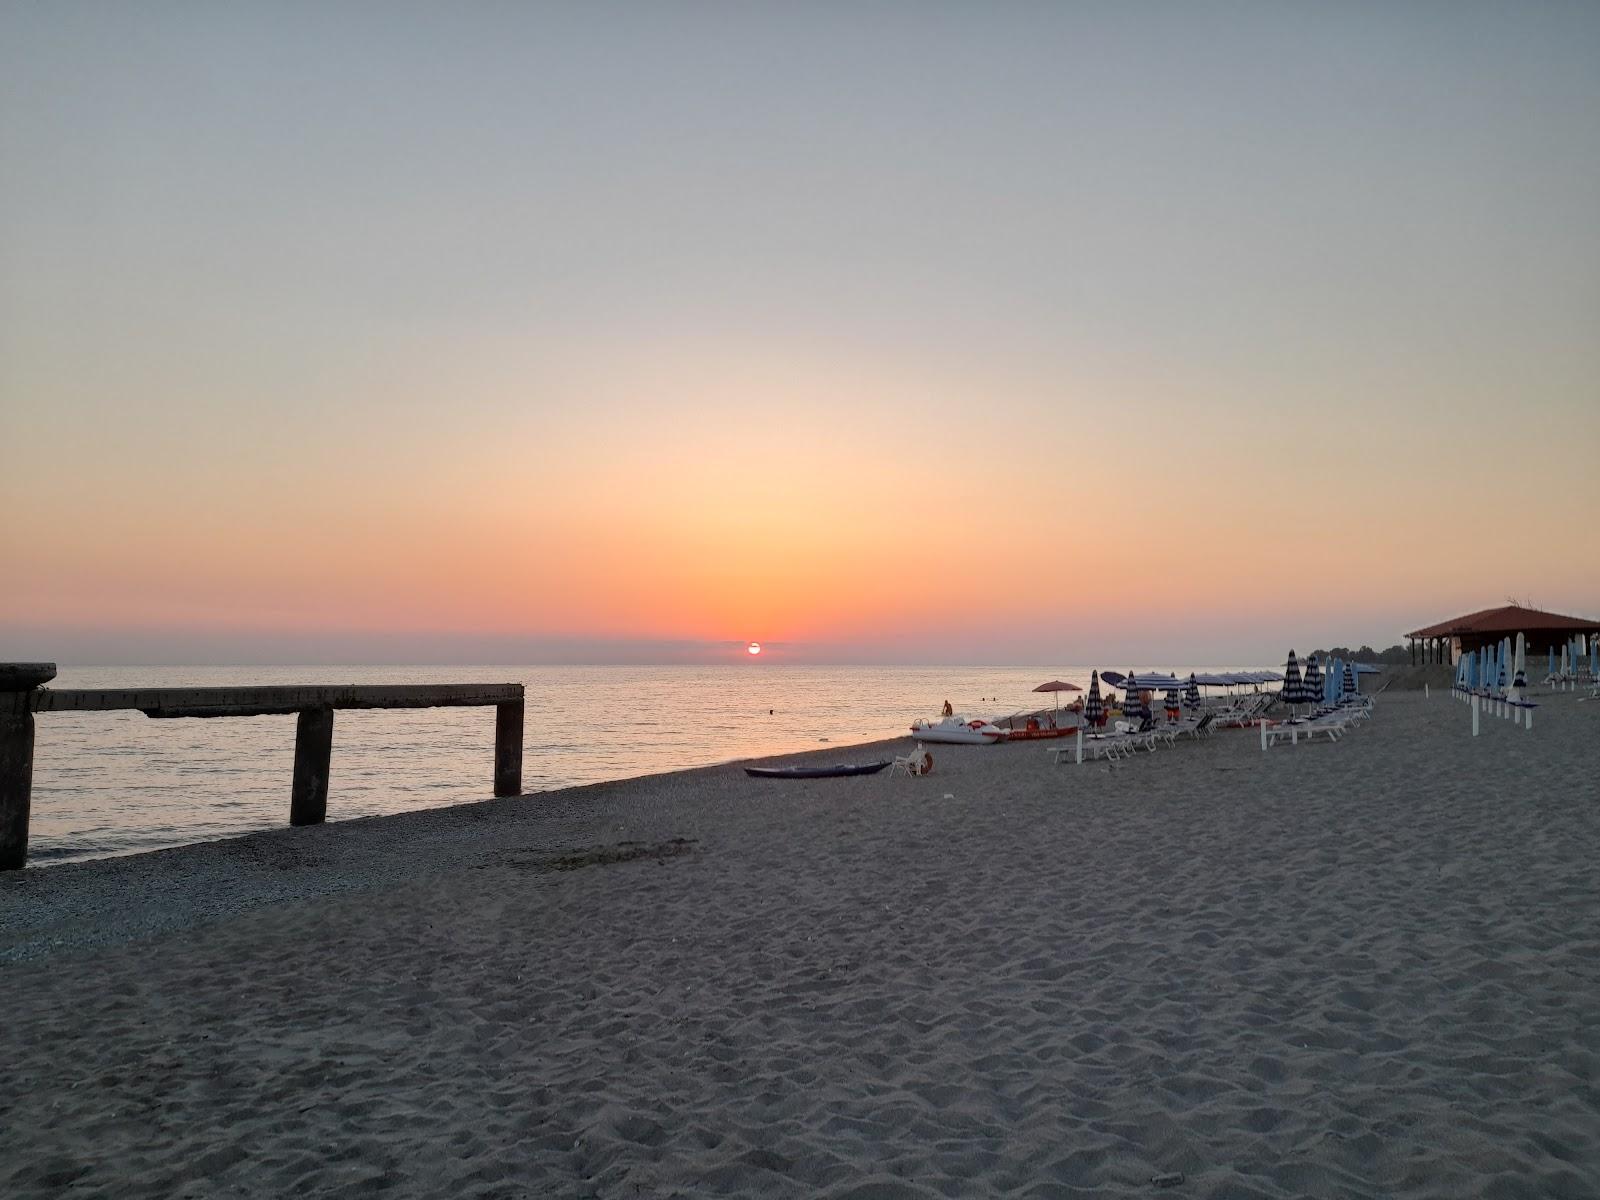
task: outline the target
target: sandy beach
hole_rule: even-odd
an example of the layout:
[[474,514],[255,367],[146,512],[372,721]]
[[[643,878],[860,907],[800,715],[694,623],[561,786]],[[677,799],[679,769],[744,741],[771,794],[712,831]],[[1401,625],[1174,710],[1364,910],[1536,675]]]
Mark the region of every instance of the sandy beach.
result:
[[[1339,743],[1260,751],[1254,733],[1230,733],[1120,763],[1053,767],[1043,746],[936,747],[933,775],[769,783],[727,766],[397,817],[301,829],[0,878],[0,984],[3,988],[0,1192],[8,1196],[795,1196],[1572,1197],[1600,1195],[1600,831],[1595,770],[1600,704],[1546,695],[1534,732],[1494,720],[1473,740],[1467,708],[1441,695],[1389,692],[1373,721]],[[871,750],[828,748],[809,758],[862,760]]]

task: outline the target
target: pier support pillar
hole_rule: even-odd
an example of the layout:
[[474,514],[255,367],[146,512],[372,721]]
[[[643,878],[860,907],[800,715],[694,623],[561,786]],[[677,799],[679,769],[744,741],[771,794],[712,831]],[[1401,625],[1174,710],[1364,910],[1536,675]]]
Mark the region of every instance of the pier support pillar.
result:
[[331,706],[301,710],[298,715],[290,814],[290,825],[295,826],[318,824],[325,820],[327,801],[334,714]]
[[31,801],[31,782],[35,724],[32,709],[33,693],[57,674],[54,663],[0,663],[0,870],[16,870],[24,867],[27,855]]
[[0,870],[22,869],[26,862],[31,801],[31,777],[34,736],[34,717],[30,711],[13,712],[0,710]]
[[501,797],[521,795],[521,784],[525,713],[524,700],[496,704],[496,728],[494,762],[494,794]]

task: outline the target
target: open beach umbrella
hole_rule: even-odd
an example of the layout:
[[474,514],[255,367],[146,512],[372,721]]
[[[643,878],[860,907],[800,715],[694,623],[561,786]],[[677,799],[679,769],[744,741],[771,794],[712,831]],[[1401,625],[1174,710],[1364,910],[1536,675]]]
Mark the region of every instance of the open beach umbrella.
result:
[[1196,675],[1192,672],[1189,678],[1184,697],[1185,704],[1193,709],[1200,706],[1201,700]]
[[1099,684],[1099,673],[1092,672],[1090,689],[1086,698],[1083,713],[1083,724],[1093,727],[1104,727],[1108,715],[1102,701]]
[[1283,703],[1290,706],[1292,712],[1295,707],[1304,702],[1303,695],[1304,691],[1298,659],[1292,648],[1288,655],[1284,676],[1284,682],[1280,697]]
[[1143,699],[1142,690],[1138,687],[1135,675],[1131,670],[1124,680],[1125,697],[1123,705],[1123,715],[1128,718],[1142,720],[1150,716],[1150,712]]
[[1056,707],[1059,711],[1059,694],[1064,691],[1071,692],[1078,692],[1083,690],[1075,685],[1064,681],[1056,680],[1051,680],[1030,690],[1037,693],[1056,693]]

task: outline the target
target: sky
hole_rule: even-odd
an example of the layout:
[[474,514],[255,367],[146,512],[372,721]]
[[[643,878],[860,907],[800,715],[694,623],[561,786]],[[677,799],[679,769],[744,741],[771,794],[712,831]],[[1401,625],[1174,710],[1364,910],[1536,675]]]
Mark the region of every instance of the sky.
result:
[[736,661],[753,638],[777,661],[957,663],[1273,663],[1288,646],[1392,644],[1405,630],[1508,600],[1600,617],[1600,4],[1578,3],[461,3],[0,3],[0,658],[89,663]]

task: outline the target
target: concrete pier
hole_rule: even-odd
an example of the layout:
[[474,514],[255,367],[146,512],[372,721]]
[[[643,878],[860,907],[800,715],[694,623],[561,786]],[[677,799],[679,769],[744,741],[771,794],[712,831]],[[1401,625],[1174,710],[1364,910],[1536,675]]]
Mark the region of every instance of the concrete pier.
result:
[[525,701],[522,684],[327,685],[127,689],[53,689],[43,686],[57,675],[54,663],[0,663],[0,870],[20,869],[26,862],[30,808],[34,725],[36,713],[137,710],[152,718],[212,718],[295,714],[297,725],[289,820],[295,826],[323,823],[326,816],[334,719],[336,709],[398,709],[492,705],[496,709],[493,782],[495,796],[520,795]]

